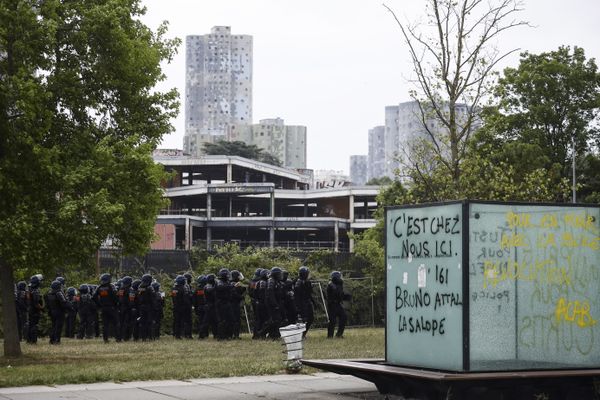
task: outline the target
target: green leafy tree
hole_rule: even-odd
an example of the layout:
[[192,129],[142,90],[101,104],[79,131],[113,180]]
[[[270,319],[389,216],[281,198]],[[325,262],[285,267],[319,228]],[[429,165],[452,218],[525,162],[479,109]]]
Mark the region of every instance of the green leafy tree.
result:
[[179,40],[165,40],[166,24],[154,32],[139,21],[145,11],[136,0],[64,1],[0,0],[0,166],[0,289],[2,293],[5,356],[19,356],[21,352],[17,336],[13,289],[13,272],[50,271],[89,260],[105,238],[111,237],[129,254],[147,249],[152,238],[155,216],[163,204],[160,182],[164,175],[161,167],[154,164],[151,155],[164,134],[171,130],[170,119],[178,113],[178,96],[175,90],[164,92],[154,90],[155,84],[165,78],[159,63],[171,60]]
[[215,143],[203,143],[203,152],[208,155],[221,155],[238,156],[266,163],[277,166],[282,166],[281,160],[273,154],[269,153],[255,145],[249,145],[241,141],[226,141],[222,140]]
[[[518,68],[506,68],[496,91],[498,106],[488,112],[485,118],[486,129],[496,142],[507,143],[502,152],[507,155],[511,148],[523,148],[528,145],[537,155],[532,160],[546,159],[543,166],[548,170],[560,170],[561,179],[571,177],[572,149],[574,142],[575,154],[583,156],[598,146],[600,135],[598,112],[600,108],[600,74],[594,59],[586,59],[583,48],[560,47],[558,50],[539,54],[522,53]],[[555,200],[568,200],[559,197]]]
[[384,177],[372,178],[366,182],[366,185],[376,185],[383,186],[391,184],[393,181],[390,177],[386,176],[382,176]]

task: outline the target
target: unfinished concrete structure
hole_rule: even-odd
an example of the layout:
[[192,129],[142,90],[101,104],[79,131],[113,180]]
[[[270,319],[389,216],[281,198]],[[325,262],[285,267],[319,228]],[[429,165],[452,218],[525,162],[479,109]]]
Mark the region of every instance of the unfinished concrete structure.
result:
[[165,186],[165,194],[171,201],[169,207],[161,212],[157,219],[157,224],[169,224],[175,226],[175,247],[185,249],[198,245],[210,249],[216,244],[235,242],[241,246],[284,247],[304,250],[327,249],[338,251],[353,251],[353,243],[348,233],[361,231],[375,225],[374,213],[377,206],[375,199],[380,187],[355,186],[326,189],[310,189],[311,177],[290,169],[282,168],[235,156],[158,156],[154,160],[163,165],[167,171],[174,172],[174,178]]

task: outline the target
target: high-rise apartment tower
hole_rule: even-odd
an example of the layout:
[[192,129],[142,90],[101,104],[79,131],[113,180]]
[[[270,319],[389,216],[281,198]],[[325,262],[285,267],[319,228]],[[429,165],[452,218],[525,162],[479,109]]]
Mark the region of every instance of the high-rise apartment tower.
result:
[[202,144],[226,139],[230,127],[235,124],[252,124],[252,109],[253,41],[250,35],[231,35],[231,28],[227,26],[214,26],[210,34],[186,36],[186,79],[184,152],[199,156],[202,152]]

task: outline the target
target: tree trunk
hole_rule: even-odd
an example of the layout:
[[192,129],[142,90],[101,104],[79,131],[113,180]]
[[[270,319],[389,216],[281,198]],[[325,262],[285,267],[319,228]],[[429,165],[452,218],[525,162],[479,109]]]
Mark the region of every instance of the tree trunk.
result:
[[0,289],[2,305],[3,326],[4,338],[4,357],[20,357],[22,354],[18,333],[17,322],[16,308],[14,280],[12,267],[0,257]]

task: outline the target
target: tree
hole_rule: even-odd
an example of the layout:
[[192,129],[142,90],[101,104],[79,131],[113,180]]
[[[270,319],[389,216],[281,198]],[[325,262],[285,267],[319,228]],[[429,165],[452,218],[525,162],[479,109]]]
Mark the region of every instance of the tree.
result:
[[522,53],[518,68],[506,68],[496,91],[497,106],[488,113],[485,122],[495,139],[504,142],[533,146],[546,160],[544,167],[548,169],[559,168],[562,177],[572,177],[571,164],[573,160],[572,147],[575,143],[575,154],[583,156],[588,153],[600,143],[600,130],[598,114],[600,107],[600,74],[594,59],[586,60],[583,48],[560,47],[558,50],[539,54]]
[[385,6],[393,15],[408,46],[415,77],[415,87],[410,96],[417,102],[424,139],[416,142],[422,148],[411,154],[408,168],[415,170],[424,179],[428,179],[428,174],[423,169],[430,169],[430,164],[443,169],[451,177],[454,189],[460,191],[461,162],[465,155],[467,143],[477,124],[480,104],[492,84],[494,69],[501,60],[517,49],[501,53],[495,46],[495,42],[504,31],[528,24],[513,17],[521,10],[521,0],[426,0],[427,20],[424,24],[413,24],[401,22],[390,8]]
[[208,155],[221,155],[238,156],[266,163],[277,166],[282,166],[282,162],[273,154],[269,153],[255,145],[249,145],[241,141],[229,141],[221,140],[214,143],[204,143],[203,146],[204,153]]
[[383,177],[371,178],[368,182],[367,180],[366,185],[374,185],[383,186],[391,184],[393,182],[391,178],[387,176],[381,176]]
[[127,254],[147,249],[153,236],[153,225],[158,210],[163,204],[160,182],[164,174],[161,167],[153,163],[151,154],[163,135],[171,130],[170,120],[178,111],[177,91],[163,92],[153,90],[156,83],[164,79],[160,66],[161,61],[170,61],[179,40],[165,40],[166,24],[153,32],[138,20],[145,11],[136,0],[64,1],[0,0],[0,172],[0,289],[2,293],[5,356],[19,356],[21,352],[17,336],[13,290],[15,270],[27,272],[60,268],[87,260],[109,236],[119,243]]

